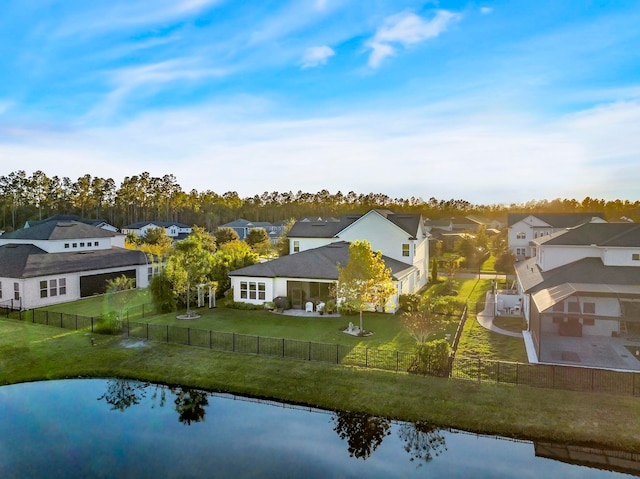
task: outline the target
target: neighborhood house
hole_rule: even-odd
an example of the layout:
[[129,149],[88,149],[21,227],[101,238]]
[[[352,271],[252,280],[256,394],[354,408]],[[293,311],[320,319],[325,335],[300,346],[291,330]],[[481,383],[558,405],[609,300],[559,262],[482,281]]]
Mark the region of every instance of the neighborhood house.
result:
[[287,297],[293,308],[305,308],[308,301],[324,301],[331,297],[331,288],[338,279],[337,265],[346,265],[348,259],[349,243],[356,240],[366,240],[370,242],[373,251],[381,251],[386,265],[391,270],[396,292],[384,309],[388,312],[395,312],[398,307],[399,295],[417,292],[427,284],[429,259],[428,238],[421,216],[414,214],[396,214],[387,210],[372,210],[363,215],[347,215],[337,219],[297,221],[289,232],[290,255],[230,272],[234,301],[261,304],[272,301],[278,297]]
[[138,288],[146,287],[153,270],[145,253],[124,249],[125,236],[121,234],[81,222],[52,219],[0,236],[0,304],[11,309],[30,309],[74,300],[105,292],[108,280],[124,275],[134,280]]

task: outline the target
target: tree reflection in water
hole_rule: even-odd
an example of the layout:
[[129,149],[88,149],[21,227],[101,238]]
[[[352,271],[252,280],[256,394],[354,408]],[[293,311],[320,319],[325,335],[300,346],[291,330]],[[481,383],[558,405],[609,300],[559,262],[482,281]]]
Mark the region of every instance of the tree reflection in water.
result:
[[441,430],[432,424],[424,421],[418,421],[414,423],[404,423],[400,426],[398,434],[399,438],[405,443],[404,448],[411,456],[411,461],[418,460],[427,462],[437,456],[446,449],[446,445],[445,438]]
[[187,388],[177,388],[177,390],[172,389],[176,397],[174,401],[175,409],[179,414],[179,421],[184,424],[189,425],[193,422],[199,422],[204,421],[206,412],[205,408],[208,404],[207,393],[203,391]]
[[112,410],[118,410],[122,412],[134,405],[139,404],[141,399],[146,397],[146,390],[147,384],[136,381],[132,381],[124,379],[107,380],[107,391],[97,400],[105,400],[108,404],[112,406]]
[[364,413],[339,411],[334,414],[333,419],[335,425],[334,430],[342,440],[347,440],[349,454],[353,457],[365,459],[381,444],[385,436],[390,435],[390,422],[388,419],[372,416]]
[[[178,421],[189,426],[192,423],[204,421],[208,404],[208,392],[188,388],[176,387],[168,387],[160,385],[153,385],[155,389],[151,397],[154,401],[153,408],[157,403],[161,408],[165,406],[167,389],[175,395],[174,405],[175,411],[179,414]],[[112,379],[106,381],[107,391],[97,400],[103,400],[112,407],[111,409],[123,412],[130,407],[139,404],[142,399],[146,397],[147,390],[152,384],[124,379]]]

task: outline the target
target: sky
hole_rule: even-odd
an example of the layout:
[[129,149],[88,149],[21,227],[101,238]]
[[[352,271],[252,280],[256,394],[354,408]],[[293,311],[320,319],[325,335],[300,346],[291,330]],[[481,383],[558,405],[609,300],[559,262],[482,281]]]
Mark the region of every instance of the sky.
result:
[[19,170],[75,179],[85,174],[114,179],[118,186],[125,177],[147,172],[154,176],[174,174],[184,191],[238,192],[242,197],[275,191],[382,193],[394,198],[463,199],[476,204],[506,204],[558,198],[640,199],[640,3],[636,1],[514,0],[510,1],[316,0],[245,1],[219,0],[1,0],[0,5],[0,176]]

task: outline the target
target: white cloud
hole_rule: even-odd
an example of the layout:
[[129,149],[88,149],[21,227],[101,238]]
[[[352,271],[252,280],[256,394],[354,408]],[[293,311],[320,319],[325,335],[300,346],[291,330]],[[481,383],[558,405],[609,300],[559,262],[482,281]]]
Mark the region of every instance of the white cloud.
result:
[[485,15],[493,12],[493,8],[484,6],[480,8],[480,12]]
[[[268,117],[270,106],[255,99],[232,98],[227,105],[202,105],[193,109],[153,111],[118,126],[95,129],[56,131],[20,130],[20,134],[0,140],[0,157],[10,158],[28,172],[42,169],[48,175],[76,177],[86,172],[81,165],[91,165],[91,175],[121,179],[145,170],[156,176],[174,172],[184,190],[238,191],[241,196],[255,195],[267,189],[278,191],[333,191],[380,192],[397,197],[463,198],[475,203],[503,203],[561,197],[594,197],[635,199],[640,178],[636,155],[640,148],[640,104],[636,102],[613,104],[542,122],[520,114],[475,110],[471,111],[445,105],[379,113],[365,111],[339,116],[286,120]],[[300,161],[316,166],[301,175]],[[260,171],[260,175],[246,175],[247,171]]]
[[11,109],[14,105],[13,101],[3,100],[0,99],[0,115],[2,115]]
[[317,66],[326,64],[329,58],[335,55],[335,51],[331,48],[327,46],[318,46],[312,47],[306,49],[303,55],[302,62],[302,68],[316,67]]
[[395,49],[391,44],[406,46],[422,42],[440,35],[454,22],[460,18],[459,14],[445,10],[438,10],[432,20],[425,20],[412,12],[405,12],[388,17],[385,21],[383,26],[378,29],[374,36],[367,44],[372,50],[369,59],[369,66],[376,69],[384,58],[395,53]]

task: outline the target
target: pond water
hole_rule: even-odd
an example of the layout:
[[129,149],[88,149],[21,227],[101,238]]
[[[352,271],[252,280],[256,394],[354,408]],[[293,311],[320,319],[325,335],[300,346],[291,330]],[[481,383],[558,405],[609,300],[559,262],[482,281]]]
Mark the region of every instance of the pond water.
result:
[[[637,455],[551,444],[542,444],[481,436],[454,430],[436,428],[427,423],[402,423],[360,414],[330,412],[184,388],[175,388],[124,380],[65,380],[14,385],[0,387],[0,478],[58,477],[71,478],[221,477],[244,478],[409,478],[413,477],[450,478],[524,478],[555,477],[588,479],[640,476],[640,459]],[[605,466],[606,470],[574,463]]]

